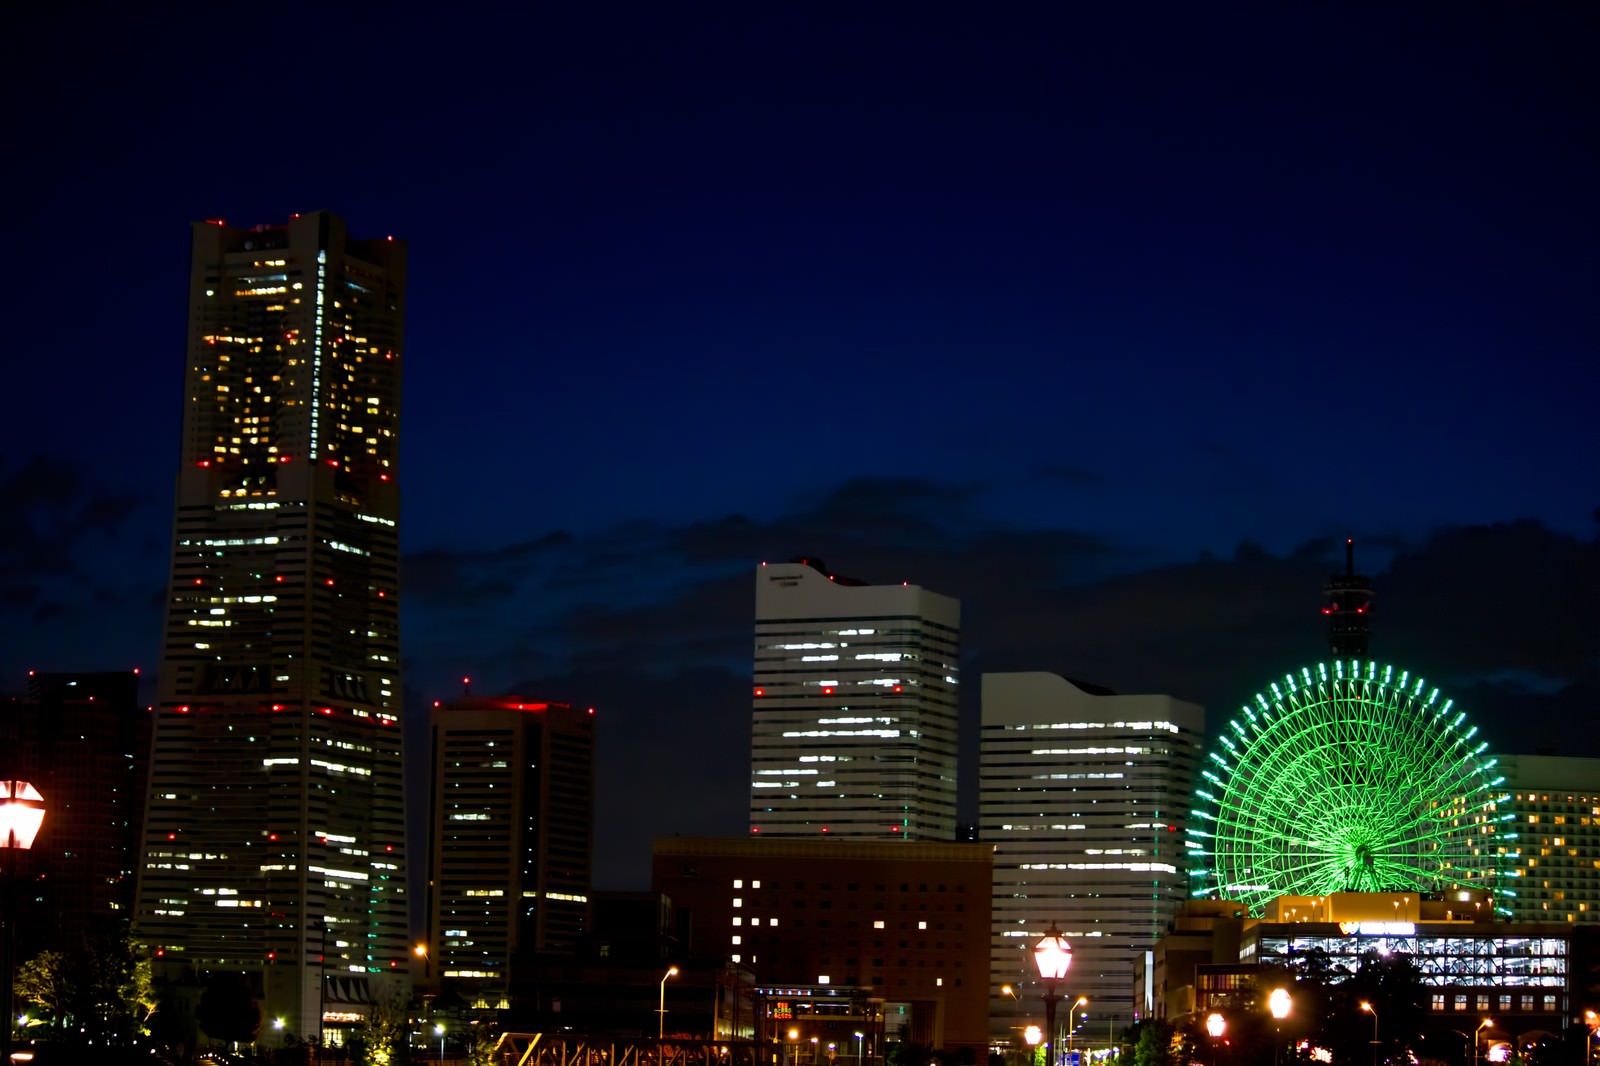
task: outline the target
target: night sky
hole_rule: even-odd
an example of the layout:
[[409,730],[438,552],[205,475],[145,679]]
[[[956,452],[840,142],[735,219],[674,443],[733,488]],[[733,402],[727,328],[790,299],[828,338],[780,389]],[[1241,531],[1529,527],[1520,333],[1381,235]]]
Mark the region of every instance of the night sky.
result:
[[411,258],[403,435],[403,614],[408,716],[471,686],[596,706],[600,727],[599,886],[643,887],[653,835],[745,832],[754,566],[806,553],[863,580],[919,583],[963,600],[964,819],[975,820],[978,674],[987,669],[1047,669],[1128,692],[1162,691],[1229,713],[1267,682],[1325,652],[1320,590],[1350,535],[1376,585],[1373,655],[1429,677],[1470,714],[1498,750],[1600,753],[1600,432],[1596,415],[1600,221],[1600,19],[1591,5],[1079,5],[542,4],[510,17],[352,2],[251,22],[244,7],[25,10],[3,44],[6,412],[0,426],[0,690],[21,691],[27,671],[156,667],[180,431],[189,223],[212,216],[249,226],[323,208],[345,215],[357,235],[406,238]]

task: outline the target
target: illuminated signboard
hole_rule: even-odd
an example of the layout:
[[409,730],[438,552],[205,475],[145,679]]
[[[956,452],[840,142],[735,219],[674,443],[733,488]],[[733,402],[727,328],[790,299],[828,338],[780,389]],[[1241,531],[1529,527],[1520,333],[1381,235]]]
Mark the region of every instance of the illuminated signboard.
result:
[[779,1001],[774,1004],[773,1017],[777,1019],[791,1019],[793,1016],[791,1007],[789,1003],[785,1001]]

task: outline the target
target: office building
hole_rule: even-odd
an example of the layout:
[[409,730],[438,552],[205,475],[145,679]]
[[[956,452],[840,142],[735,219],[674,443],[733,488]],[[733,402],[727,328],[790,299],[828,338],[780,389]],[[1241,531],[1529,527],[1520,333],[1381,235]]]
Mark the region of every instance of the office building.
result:
[[1504,842],[1506,886],[1514,893],[1503,900],[1515,920],[1588,924],[1600,923],[1600,759],[1541,755],[1499,755],[1497,768],[1505,777],[1504,790],[1510,794],[1516,837]]
[[538,955],[573,953],[588,930],[594,799],[594,717],[591,711],[511,696],[467,697],[433,709],[430,724],[432,746],[428,936],[429,977],[451,983],[474,1007],[508,1007],[514,967]]
[[31,853],[23,859],[39,905],[20,926],[23,959],[46,948],[77,954],[88,944],[125,934],[131,917],[150,734],[150,715],[138,702],[138,674],[134,671],[75,673],[29,673],[26,698],[6,702],[0,742],[5,780],[27,780],[43,795],[47,813]]
[[[1184,839],[1204,727],[1203,708],[1162,695],[1114,695],[1047,673],[983,674],[979,810],[981,839],[995,846],[991,987],[1014,986],[1025,1000],[1041,994],[1031,950],[1053,922],[1068,940],[1075,954],[1061,993],[1070,1002],[1089,1000],[1073,1017],[1087,1046],[1108,1047],[1109,1036],[1134,1020],[1129,973],[1162,934],[1187,894]],[[1009,1016],[1012,1004],[997,994],[993,1007],[997,1022]]]
[[832,575],[815,559],[760,566],[757,571],[750,832],[767,836],[827,835],[866,839],[954,840],[956,828],[959,602],[914,585],[873,585]]
[[219,221],[196,224],[193,233],[181,455],[136,927],[165,969],[245,971],[255,984],[265,1016],[284,1019],[284,1037],[317,1037],[331,1000],[343,1025],[402,987],[409,974],[398,615],[398,440],[406,254],[402,241],[352,239],[341,218],[319,211],[279,225],[236,228]]
[[842,1058],[856,1050],[855,1032],[863,1033],[861,1051],[869,1061],[883,1057],[885,1041],[900,1040],[953,1052],[986,1053],[989,1009],[985,957],[989,926],[992,847],[981,844],[816,838],[660,838],[654,844],[652,888],[687,913],[679,935],[685,959],[747,968],[753,976],[763,1013],[757,1020],[757,1039],[789,1040],[797,1052],[815,1055],[832,1045]]

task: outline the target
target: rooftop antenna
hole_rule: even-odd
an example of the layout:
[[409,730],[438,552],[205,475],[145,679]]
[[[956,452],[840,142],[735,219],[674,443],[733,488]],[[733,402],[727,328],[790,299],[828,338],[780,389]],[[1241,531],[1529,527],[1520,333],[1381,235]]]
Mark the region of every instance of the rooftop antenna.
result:
[[1363,659],[1367,657],[1370,631],[1370,605],[1373,595],[1370,577],[1354,573],[1353,538],[1346,538],[1346,569],[1343,575],[1331,575],[1324,591],[1326,602],[1322,610],[1328,618],[1328,636],[1333,659]]

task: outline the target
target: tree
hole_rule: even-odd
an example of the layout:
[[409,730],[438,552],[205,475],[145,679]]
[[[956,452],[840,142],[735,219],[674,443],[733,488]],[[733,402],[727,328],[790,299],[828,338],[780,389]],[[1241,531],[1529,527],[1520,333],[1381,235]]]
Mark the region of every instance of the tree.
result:
[[493,1066],[497,1061],[494,1051],[498,1036],[490,1024],[480,1024],[472,1028],[472,1036],[467,1053],[467,1066]]
[[260,1008],[253,998],[249,984],[241,974],[224,972],[213,975],[201,996],[196,1012],[196,1017],[201,1028],[214,1039],[230,1043],[249,1043],[255,1040],[259,1032],[261,1017]]
[[14,992],[17,997],[33,1005],[58,1028],[64,1027],[67,1021],[76,984],[70,971],[70,960],[61,952],[47,949],[22,965],[17,972],[14,983]]
[[359,1029],[352,1034],[349,1043],[352,1060],[358,1066],[399,1066],[409,1060],[409,1025],[404,1004],[397,998],[374,1007]]
[[1151,1020],[1138,1022],[1133,1028],[1132,1036],[1133,1050],[1132,1058],[1133,1066],[1172,1066],[1175,1060],[1173,1054],[1173,1033],[1171,1025],[1163,1020]]
[[199,1042],[199,1030],[196,1014],[199,999],[203,991],[191,976],[176,981],[164,982],[156,986],[155,994],[159,1004],[148,1022],[152,1037],[158,1041],[172,1060],[181,1063],[188,1062]]
[[80,1023],[91,1029],[102,1039],[125,1040],[145,1031],[157,1005],[148,950],[123,933],[98,938],[88,944],[79,961],[77,1011]]

